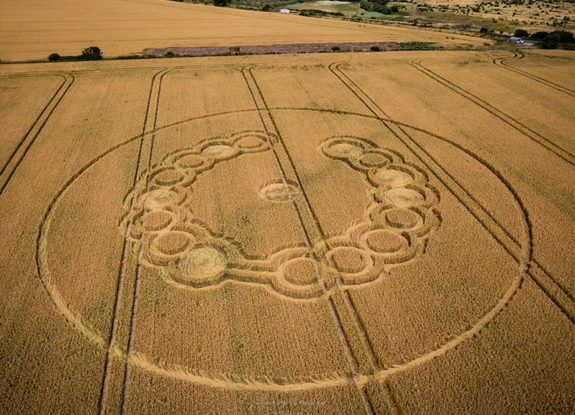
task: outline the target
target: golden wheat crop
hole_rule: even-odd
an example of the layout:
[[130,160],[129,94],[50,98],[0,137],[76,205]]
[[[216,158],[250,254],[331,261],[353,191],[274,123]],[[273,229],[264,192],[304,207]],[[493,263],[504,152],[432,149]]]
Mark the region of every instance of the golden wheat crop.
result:
[[88,63],[8,65],[0,67],[0,114],[5,136],[0,153],[1,290],[0,295],[0,398],[6,413],[167,414],[175,413],[230,414],[308,413],[320,414],[455,413],[569,413],[575,406],[570,380],[575,376],[572,345],[575,340],[575,258],[571,248],[575,235],[575,152],[572,146],[573,113],[572,63],[563,52],[527,54],[521,59],[508,52],[388,52],[289,56],[261,56]]
[[419,41],[481,46],[485,40],[476,38],[450,34],[449,39],[442,33],[413,30],[408,28],[384,27],[347,22],[329,19],[320,19],[274,13],[266,13],[157,0],[104,0],[96,3],[86,0],[60,0],[48,3],[36,0],[4,0],[0,6],[0,59],[10,61],[19,60],[46,59],[51,52],[63,55],[79,55],[85,47],[98,46],[106,57],[141,53],[148,48],[185,47],[222,47],[291,44],[369,42],[394,42]]

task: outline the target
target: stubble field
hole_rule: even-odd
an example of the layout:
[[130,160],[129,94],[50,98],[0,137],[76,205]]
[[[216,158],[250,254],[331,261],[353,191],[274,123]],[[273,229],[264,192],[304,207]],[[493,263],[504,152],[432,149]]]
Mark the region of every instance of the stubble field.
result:
[[354,414],[569,413],[575,411],[575,327],[575,184],[575,63],[570,53],[388,52],[377,54],[263,56],[2,66],[0,70],[1,170],[0,403],[4,413],[148,414]]
[[164,0],[102,0],[95,2],[88,0],[60,0],[47,2],[42,0],[3,0],[0,4],[0,60],[12,62],[17,61],[46,60],[51,53],[71,56],[80,54],[83,49],[89,46],[98,46],[106,58],[124,55],[141,55],[145,49],[177,47],[225,47],[300,44],[374,42],[431,42],[450,47],[460,46],[469,47],[482,46],[486,40],[467,36],[415,30],[404,28],[375,26],[330,19],[309,18],[302,16],[257,12],[195,4],[187,4]]

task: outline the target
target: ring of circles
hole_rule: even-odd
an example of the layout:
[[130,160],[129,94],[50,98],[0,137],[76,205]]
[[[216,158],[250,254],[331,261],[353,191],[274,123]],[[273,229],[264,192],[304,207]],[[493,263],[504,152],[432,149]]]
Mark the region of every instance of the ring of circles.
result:
[[[261,131],[246,131],[229,136],[210,138],[193,147],[169,154],[149,172],[144,172],[131,193],[125,198],[124,207],[127,212],[120,225],[136,249],[141,250],[141,264],[158,269],[167,282],[189,290],[215,286],[226,280],[264,284],[281,294],[292,298],[309,299],[325,295],[340,277],[344,286],[364,284],[375,280],[390,269],[423,253],[426,241],[439,224],[439,215],[434,208],[439,201],[439,193],[429,185],[425,173],[405,163],[399,154],[359,138],[344,136],[331,137],[322,142],[318,150],[326,157],[335,161],[344,162],[364,177],[372,203],[359,221],[343,234],[327,239],[323,245],[312,249],[305,247],[288,248],[260,260],[246,259],[238,244],[228,238],[217,237],[194,215],[191,203],[192,184],[221,163],[244,154],[270,151],[270,145],[278,140],[277,136]],[[303,193],[296,183],[279,181],[274,183],[266,183],[259,191],[259,196],[271,203],[292,203]]]

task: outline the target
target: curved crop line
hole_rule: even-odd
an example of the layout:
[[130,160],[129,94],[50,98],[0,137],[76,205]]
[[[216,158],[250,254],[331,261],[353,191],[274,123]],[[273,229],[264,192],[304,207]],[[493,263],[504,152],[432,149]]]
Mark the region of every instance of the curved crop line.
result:
[[[497,305],[486,314],[469,330],[458,336],[453,340],[445,344],[432,352],[420,357],[400,366],[394,366],[390,368],[381,370],[375,374],[376,379],[383,381],[395,374],[421,365],[445,354],[450,350],[454,349],[465,341],[478,335],[480,331],[490,324],[492,320],[502,312],[507,306],[513,297],[519,290],[525,278],[525,271],[520,271],[514,279],[502,298],[498,301]],[[526,268],[526,262],[521,266]]]
[[331,109],[311,108],[300,108],[278,107],[271,107],[268,109],[272,110],[293,111],[310,111],[323,112],[332,113],[338,115],[352,115],[360,117],[374,119],[379,119],[372,115],[358,113],[340,110]]
[[[482,164],[492,172],[508,189],[513,195],[522,210],[527,222],[529,234],[529,238],[532,239],[532,224],[527,214],[527,210],[523,202],[518,194],[506,178],[486,161],[476,154],[471,151],[448,139],[423,129],[399,122],[394,122],[396,125],[401,126],[425,133],[435,138],[447,143],[464,152]],[[575,302],[573,295],[554,277],[534,258],[531,252],[529,254],[530,262],[538,267],[544,274],[549,279],[573,302]],[[495,222],[493,215],[476,199],[468,192],[453,178],[452,178],[466,193],[468,197],[481,207],[490,218]],[[550,297],[553,302],[573,321],[575,318],[566,310],[564,306],[558,304],[555,299]],[[519,245],[519,241],[510,233],[506,229],[500,225],[501,230],[505,233],[510,240]],[[540,282],[536,280],[536,284],[540,285]]]
[[[109,345],[108,341],[103,337],[101,333],[94,328],[85,324],[80,316],[70,310],[67,304],[60,294],[53,280],[51,272],[48,265],[47,244],[47,232],[50,227],[54,212],[53,207],[56,203],[57,197],[52,202],[40,225],[40,230],[37,239],[36,264],[40,280],[46,291],[49,297],[55,306],[72,326],[87,337],[91,341],[104,350],[108,349]],[[74,180],[69,180],[70,183]]]
[[[48,265],[47,245],[49,232],[56,207],[64,195],[76,180],[98,162],[115,151],[144,137],[142,135],[138,135],[112,147],[93,159],[74,174],[61,188],[49,204],[39,226],[36,241],[37,248],[35,257],[38,276],[48,296],[56,308],[73,328],[77,330],[107,354],[108,358],[124,359],[129,364],[150,370],[150,363],[137,354],[127,358],[127,351],[116,345],[112,345],[98,330],[85,323],[80,315],[71,311],[66,302],[62,297],[57,288]],[[236,381],[229,379],[216,381],[219,377],[199,374],[193,374],[181,368],[157,367],[153,371],[161,375],[182,380],[221,387],[231,387],[237,389],[290,391],[291,389],[324,388],[349,384],[354,382],[345,372],[333,374],[334,378],[339,378],[339,380],[332,380],[326,375],[318,375],[318,380],[306,382],[300,382],[292,388],[289,383],[289,379],[274,381],[275,377],[270,376],[270,382],[264,382],[244,380]],[[202,116],[195,119],[201,119],[209,116]]]
[[338,372],[307,377],[309,380],[296,379],[292,378],[279,378],[272,376],[260,376],[265,380],[255,380],[247,376],[241,376],[227,375],[215,376],[206,374],[201,371],[194,372],[177,365],[171,367],[150,362],[145,356],[139,353],[135,353],[128,359],[128,363],[152,373],[162,376],[187,382],[215,388],[249,391],[292,392],[306,390],[320,389],[352,385],[354,382],[353,378],[344,372]]
[[[36,126],[38,130],[24,147],[21,154],[2,185],[0,185],[0,195],[2,194],[31,147],[34,143],[51,116],[75,81],[75,77],[71,74],[62,75],[58,74],[64,78],[64,81],[41,112],[11,155],[7,162],[0,173],[0,176],[5,173],[7,168],[30,135]],[[65,88],[59,98],[57,98],[64,87]],[[40,124],[40,121],[45,115],[45,119]],[[47,112],[49,108],[53,103],[53,107]],[[71,82],[65,87],[65,84],[69,81]]]
[[[517,68],[513,68],[504,63],[508,59],[499,58],[492,61],[495,65],[516,73],[520,75],[542,84],[546,86],[569,95],[575,97],[575,91],[532,74]],[[517,59],[521,59],[525,56],[523,55]],[[515,54],[515,58],[517,58],[517,54]]]
[[[523,219],[523,227],[525,242],[521,244],[523,257],[519,259],[519,272],[512,282],[502,298],[498,301],[497,305],[485,315],[469,330],[432,352],[409,362],[404,365],[382,370],[376,374],[376,377],[381,380],[385,379],[393,374],[424,363],[444,354],[449,350],[455,348],[466,340],[475,336],[493,320],[507,305],[520,288],[527,272],[531,261],[532,249],[532,226],[525,207],[518,194],[511,185],[499,172],[483,159],[471,151],[456,143],[450,140],[435,134],[430,135],[449,144],[473,158],[493,173],[498,179],[508,190],[514,198]],[[512,241],[519,245],[520,243],[517,241],[499,224],[500,228],[505,232]],[[473,197],[469,192],[465,191],[470,198],[483,208]],[[411,128],[416,128],[400,123],[394,123],[396,124]],[[491,218],[495,223],[495,218]],[[426,130],[417,129],[421,131]]]
[[[384,380],[393,374],[424,363],[444,354],[462,343],[466,340],[476,335],[492,321],[508,304],[520,288],[528,270],[531,257],[531,228],[527,213],[516,192],[511,188],[506,180],[501,180],[502,176],[495,170],[487,165],[485,166],[496,175],[509,190],[518,206],[523,220],[523,227],[525,243],[522,247],[520,257],[515,259],[519,262],[518,273],[505,293],[494,308],[485,315],[469,330],[434,351],[402,365],[384,369],[377,372],[375,376],[379,380]],[[441,166],[398,125],[392,121],[389,124],[394,125],[412,142],[411,146],[393,129],[384,121],[380,121],[405,145],[411,150],[416,157],[434,173],[462,204],[499,243],[514,258],[511,248],[493,234],[487,225],[483,223],[448,185],[417,153],[413,151],[412,145],[416,146],[428,157],[443,170],[448,177],[467,193]],[[374,105],[381,113],[385,114],[379,106],[345,74],[336,66],[337,71],[344,77]],[[358,93],[337,74],[334,69],[334,74],[361,100],[377,116],[378,114],[360,97]],[[467,154],[476,159],[479,163],[484,164],[480,159],[476,158],[472,152],[464,150]],[[503,227],[491,218],[498,227]],[[460,146],[455,148],[464,149]],[[445,140],[450,144],[449,140]]]
[[[61,311],[69,323],[100,347],[108,352],[113,358],[126,358],[126,353],[116,347],[109,348],[108,342],[94,329],[84,324],[79,316],[72,312],[61,297],[54,284],[47,263],[46,249],[48,232],[54,212],[54,207],[62,196],[75,180],[97,162],[114,151],[142,137],[137,136],[110,148],[78,171],[62,188],[50,204],[39,227],[36,259],[39,276],[49,296],[57,309]],[[234,389],[288,391],[301,389],[324,388],[351,384],[355,381],[344,373],[333,374],[333,379],[321,374],[323,380],[315,381],[294,383],[276,382],[272,380],[268,382],[254,381],[247,379],[234,380],[215,376],[210,377],[203,374],[195,374],[177,366],[172,367],[155,365],[139,354],[135,354],[127,359],[129,364],[149,370],[160,375],[209,386]],[[467,339],[474,336],[502,311],[521,285],[525,274],[520,273],[497,305],[477,323],[474,327],[430,354],[410,362],[404,365],[382,370],[376,373],[375,378],[380,379],[385,379],[392,374],[412,367],[444,354]],[[207,115],[159,127],[158,130],[198,119],[211,117]],[[372,376],[359,375],[358,384],[364,385],[370,380]],[[243,110],[239,112],[254,111],[258,110]],[[224,115],[232,112],[211,115]],[[376,113],[374,118],[381,119]]]
[[352,384],[353,380],[344,372],[337,372],[319,375],[315,379],[311,375],[309,381],[290,382],[294,379],[267,376],[267,381],[259,381],[241,376],[235,379],[231,377],[211,375],[199,371],[195,373],[180,366],[159,365],[151,362],[142,354],[135,353],[128,357],[128,352],[115,345],[111,346],[96,329],[85,324],[80,316],[71,311],[55,286],[47,262],[46,248],[47,244],[47,236],[54,213],[55,200],[44,219],[41,233],[38,239],[37,267],[40,274],[42,283],[53,303],[71,325],[85,336],[102,350],[107,352],[108,359],[121,359],[131,365],[162,376],[195,384],[199,384],[212,387],[239,390],[270,391],[291,392],[289,391],[338,387]]

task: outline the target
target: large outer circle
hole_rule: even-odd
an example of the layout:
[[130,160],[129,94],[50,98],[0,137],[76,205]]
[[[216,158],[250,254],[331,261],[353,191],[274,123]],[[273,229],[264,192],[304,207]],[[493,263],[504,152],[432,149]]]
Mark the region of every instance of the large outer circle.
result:
[[[101,333],[91,328],[90,322],[84,321],[83,317],[67,306],[67,301],[60,293],[57,282],[49,269],[48,260],[38,259],[38,266],[40,277],[53,303],[66,317],[69,322],[92,342],[106,350],[109,346],[108,342]],[[63,187],[48,208],[40,229],[37,251],[45,250],[50,230],[50,224],[58,210],[62,197],[70,188],[74,187],[76,181],[96,164],[105,162],[107,157],[115,151],[141,138],[138,135],[110,149],[93,160],[77,172]],[[519,287],[520,280],[515,278],[504,295],[490,311],[481,318],[473,328],[461,334],[457,341],[453,340],[442,345],[437,349],[423,356],[423,360],[429,360],[448,349],[453,348],[466,339],[475,334],[498,314]],[[172,369],[157,365],[139,356],[140,361],[133,358],[130,362],[144,369],[167,376],[172,376]],[[389,370],[382,370],[377,376],[385,376],[411,366],[412,362],[407,363]],[[323,382],[314,382],[316,387],[326,387],[339,386],[338,382],[330,381]],[[126,350],[115,350],[115,356],[131,359],[126,355]],[[259,389],[258,382],[238,387],[249,389]],[[191,381],[203,383],[203,376],[190,376]],[[218,386],[211,378],[206,384]],[[509,196],[516,201],[513,192],[509,191]],[[530,241],[522,241],[522,245],[529,245]],[[265,389],[266,382],[260,386]],[[121,205],[122,201],[120,199],[117,204]],[[159,130],[170,127],[160,127]],[[480,160],[476,160],[480,163],[485,164]],[[525,217],[520,219],[525,222]],[[525,266],[521,263],[520,268]]]

